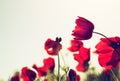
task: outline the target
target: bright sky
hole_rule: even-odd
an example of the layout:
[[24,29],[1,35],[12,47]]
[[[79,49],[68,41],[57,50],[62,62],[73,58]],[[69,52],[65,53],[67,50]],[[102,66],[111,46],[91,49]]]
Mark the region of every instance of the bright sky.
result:
[[[44,43],[47,38],[53,38],[53,39],[58,36],[63,38],[62,43],[64,48],[66,49],[66,47],[70,45],[69,44],[70,39],[72,39],[71,32],[74,29],[75,23],[74,23],[77,16],[81,16],[86,18],[93,22],[95,26],[95,30],[93,31],[98,31],[108,36],[119,36],[120,34],[119,28],[120,26],[120,1],[118,0],[0,0],[0,78],[7,79],[10,74],[16,70],[19,69],[24,66],[30,66],[35,63],[40,65],[42,62],[43,57],[47,57],[45,53],[46,53],[44,49]],[[85,44],[89,47],[94,47],[94,46],[99,40],[100,36],[96,35],[92,35],[95,37]],[[64,53],[68,53],[66,52],[61,52]]]

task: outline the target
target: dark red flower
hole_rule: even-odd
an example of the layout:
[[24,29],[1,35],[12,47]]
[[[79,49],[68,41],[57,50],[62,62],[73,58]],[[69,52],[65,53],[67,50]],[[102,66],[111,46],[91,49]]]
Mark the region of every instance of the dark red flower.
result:
[[70,52],[75,52],[79,50],[82,45],[83,47],[83,45],[82,41],[76,40],[71,40],[71,47],[68,48],[68,50],[72,51]]
[[15,73],[12,77],[10,81],[20,81],[20,75],[17,71],[17,73]]
[[24,81],[34,81],[36,77],[36,73],[27,67],[23,67],[22,69],[21,76],[23,80]]
[[68,74],[68,80],[66,81],[80,81],[80,76],[76,74],[76,72],[72,69],[71,68]]
[[77,21],[74,23],[76,23],[76,27],[75,28],[72,32],[74,32],[72,34],[74,37],[74,39],[81,40],[86,40],[91,38],[92,36],[93,31],[94,27],[93,23],[86,19],[82,17],[77,17],[79,18],[75,20]]
[[78,65],[76,67],[77,70],[80,71],[84,72],[85,71],[88,69],[89,65],[88,63],[90,59],[90,49],[89,48],[81,47],[79,51],[79,54],[74,54],[74,58],[77,62],[78,60]]
[[45,47],[44,47],[48,54],[51,55],[58,55],[58,53],[60,50],[61,48],[62,50],[62,45],[60,43],[61,39],[60,38],[56,38],[56,41],[53,40],[49,38],[49,40],[48,38],[46,42],[45,43]]
[[39,77],[44,76],[48,73],[46,72],[53,72],[55,66],[55,62],[53,58],[50,57],[43,60],[44,65],[40,67],[39,67],[34,64],[33,67],[38,73],[38,75]]
[[114,67],[117,67],[120,62],[120,38],[118,37],[112,37],[107,39],[105,38],[101,38],[101,41],[96,45],[96,49],[95,53],[97,53],[99,55],[98,58],[99,63],[101,66],[106,68],[107,69]]

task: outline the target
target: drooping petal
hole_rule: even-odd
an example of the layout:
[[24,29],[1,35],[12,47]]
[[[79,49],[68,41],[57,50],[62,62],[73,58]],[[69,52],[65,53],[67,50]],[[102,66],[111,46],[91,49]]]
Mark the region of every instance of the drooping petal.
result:
[[94,27],[93,23],[86,19],[82,17],[78,17],[78,20],[77,18],[75,23],[76,23],[75,29],[71,32],[74,32],[72,34],[74,37],[74,39],[81,40],[87,40],[91,38],[92,36],[93,31]]

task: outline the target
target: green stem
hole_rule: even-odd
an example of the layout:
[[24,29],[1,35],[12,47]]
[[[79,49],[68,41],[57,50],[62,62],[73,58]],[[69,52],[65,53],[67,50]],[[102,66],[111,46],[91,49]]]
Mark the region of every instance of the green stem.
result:
[[111,43],[113,42],[106,36],[105,35],[98,32],[92,32],[99,35],[100,35],[104,37]]
[[58,53],[58,81],[60,81],[60,57]]
[[113,70],[112,69],[110,70],[113,76],[113,78],[115,81],[119,81]]
[[[60,76],[60,57],[58,52],[58,81],[60,81],[61,77]],[[61,36],[60,38],[58,37],[57,36],[55,42],[57,43],[56,46],[57,50],[55,50],[59,52],[59,44],[62,39],[61,40]]]

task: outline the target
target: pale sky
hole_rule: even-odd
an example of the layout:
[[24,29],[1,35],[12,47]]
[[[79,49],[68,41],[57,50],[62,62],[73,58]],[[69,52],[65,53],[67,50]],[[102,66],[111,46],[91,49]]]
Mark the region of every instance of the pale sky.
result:
[[[58,37],[62,37],[63,50],[62,53],[67,53],[66,48],[67,47],[69,46],[69,42],[72,38],[71,33],[75,26],[75,20],[77,16],[81,16],[86,18],[93,22],[95,26],[95,30],[93,31],[97,31],[102,33],[108,36],[119,36],[120,34],[119,28],[120,26],[120,1],[118,0],[0,0],[0,78],[7,79],[9,75],[13,72],[18,69],[18,70],[22,67],[26,66],[30,66],[35,63],[41,65],[42,61],[43,58],[47,55],[44,49],[44,43],[47,38],[53,38],[53,39],[58,36]],[[93,37],[88,43],[88,40],[86,46],[90,47],[94,47],[94,46],[101,36],[95,35],[93,35]]]

